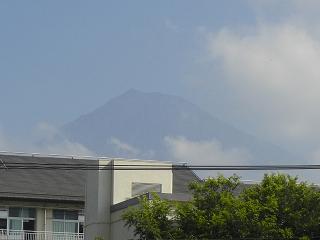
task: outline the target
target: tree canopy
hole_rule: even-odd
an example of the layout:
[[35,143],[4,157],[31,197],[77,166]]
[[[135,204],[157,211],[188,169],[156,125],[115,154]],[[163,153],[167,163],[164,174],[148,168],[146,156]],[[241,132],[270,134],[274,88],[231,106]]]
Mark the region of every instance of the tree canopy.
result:
[[138,206],[130,208],[123,216],[127,226],[134,229],[135,236],[142,240],[147,239],[251,239],[320,239],[320,191],[314,185],[298,181],[297,177],[281,174],[265,175],[261,183],[246,187],[238,194],[241,183],[239,177],[233,176],[227,178],[222,176],[206,179],[200,182],[191,183],[189,187],[193,197],[190,202],[177,202],[162,200],[154,193],[152,200],[143,195]]

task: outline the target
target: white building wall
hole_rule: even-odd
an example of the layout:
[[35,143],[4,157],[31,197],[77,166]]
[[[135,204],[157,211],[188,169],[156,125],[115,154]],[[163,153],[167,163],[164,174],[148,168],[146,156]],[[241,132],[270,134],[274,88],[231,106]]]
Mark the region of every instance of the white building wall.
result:
[[[172,193],[172,170],[114,170],[113,177],[113,204],[115,204],[126,200],[132,198],[132,182],[151,183],[158,183],[162,185],[162,193]],[[115,166],[122,165],[144,165],[151,166],[156,165],[160,167],[171,167],[172,165],[167,163],[156,161],[127,160],[118,160],[114,161]]]

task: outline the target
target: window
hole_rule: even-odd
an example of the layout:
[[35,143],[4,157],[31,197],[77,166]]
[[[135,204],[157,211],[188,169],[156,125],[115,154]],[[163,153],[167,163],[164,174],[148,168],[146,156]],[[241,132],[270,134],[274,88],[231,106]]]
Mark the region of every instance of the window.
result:
[[79,233],[83,233],[83,222],[84,218],[83,217],[79,212],[80,211],[72,211],[55,209],[53,211],[53,232],[60,232]]
[[132,197],[138,196],[145,193],[150,192],[155,192],[160,193],[162,190],[162,185],[157,183],[145,183],[133,182],[132,185]]
[[36,212],[34,208],[19,208],[13,207],[15,208],[9,208],[9,216],[8,220],[9,226],[9,230],[15,231],[16,230],[34,231],[35,229],[35,212]]
[[31,218],[35,218],[35,209],[33,208],[9,208],[9,217],[16,217]]
[[6,208],[1,208],[0,211],[0,231],[2,232],[7,230],[8,209]]

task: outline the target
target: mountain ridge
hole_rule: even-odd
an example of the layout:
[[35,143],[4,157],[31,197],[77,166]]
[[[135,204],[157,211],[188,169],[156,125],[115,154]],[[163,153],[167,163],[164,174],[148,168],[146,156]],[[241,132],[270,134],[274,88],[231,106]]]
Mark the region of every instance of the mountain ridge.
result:
[[107,101],[105,104],[67,124],[62,127],[62,132],[71,140],[80,143],[92,151],[98,154],[111,155],[122,157],[155,158],[163,160],[169,160],[173,157],[165,143],[165,137],[183,137],[191,141],[206,141],[217,140],[226,148],[242,148],[246,149],[252,153],[254,162],[269,162],[288,161],[294,159],[289,153],[277,146],[264,141],[252,135],[248,134],[217,118],[206,112],[196,105],[180,97],[155,92],[147,93],[133,89],[130,89],[124,93]]

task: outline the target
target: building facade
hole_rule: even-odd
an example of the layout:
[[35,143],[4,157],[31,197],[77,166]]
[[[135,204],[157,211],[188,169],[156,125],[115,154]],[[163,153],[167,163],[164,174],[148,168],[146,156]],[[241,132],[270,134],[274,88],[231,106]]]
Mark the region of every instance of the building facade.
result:
[[[0,239],[27,240],[79,240],[84,239],[84,224],[85,192],[86,172],[80,170],[73,171],[52,169],[48,170],[31,169],[11,169],[10,167],[0,170]],[[17,164],[58,164],[67,162],[72,164],[87,163],[87,160],[83,160],[66,158],[43,157],[12,155],[0,155],[0,161],[4,166],[8,166],[12,163]]]
[[[94,240],[97,236],[104,240],[119,240],[133,238],[132,229],[125,228],[122,215],[128,207],[138,204],[138,197],[143,194],[147,194],[157,191],[162,198],[177,200],[190,200],[187,187],[189,182],[198,180],[197,176],[191,171],[186,168],[181,170],[171,170],[172,162],[117,159],[100,159],[96,160],[70,157],[42,156],[37,155],[33,156],[9,154],[0,154],[0,163],[2,167],[0,171],[0,239],[25,240]],[[85,166],[92,165],[99,166],[99,170],[57,168],[66,163],[73,166]],[[18,169],[9,167],[18,164],[32,167]],[[39,169],[31,166],[46,166],[46,168]]]
[[[128,207],[136,205],[139,201],[138,197],[147,193],[151,201],[151,192],[157,192],[160,197],[172,200],[185,201],[190,200],[190,195],[188,192],[188,184],[192,181],[198,181],[199,179],[193,172],[184,167],[178,170],[173,170],[171,162],[155,161],[132,160],[118,159],[99,160],[100,171],[89,171],[86,188],[85,233],[85,239],[90,240],[99,237],[105,240],[117,240],[134,239],[133,233],[132,229],[128,229],[122,219],[122,215],[126,211]],[[107,170],[112,168],[112,171]]]

